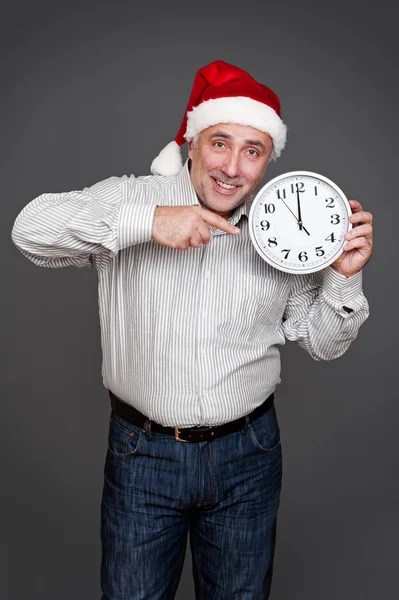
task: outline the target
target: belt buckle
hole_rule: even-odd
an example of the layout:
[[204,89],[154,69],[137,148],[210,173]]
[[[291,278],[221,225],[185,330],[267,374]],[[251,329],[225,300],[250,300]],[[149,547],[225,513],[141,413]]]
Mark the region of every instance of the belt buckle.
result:
[[191,443],[190,442],[189,440],[185,440],[179,437],[179,434],[180,432],[178,427],[174,427],[175,433],[175,437],[176,441],[183,442]]
[[[186,442],[190,443],[190,440],[185,440],[179,437],[180,432],[178,427],[174,427],[175,433],[175,439],[180,442]],[[203,429],[207,430],[206,431],[210,430],[211,432],[211,440],[212,440],[215,434],[215,433],[212,427],[204,427]]]

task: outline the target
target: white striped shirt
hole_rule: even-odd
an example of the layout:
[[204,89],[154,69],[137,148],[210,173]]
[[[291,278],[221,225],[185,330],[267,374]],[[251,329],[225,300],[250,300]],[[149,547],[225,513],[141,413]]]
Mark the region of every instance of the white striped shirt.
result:
[[91,267],[97,269],[102,352],[102,374],[104,386],[156,422],[168,426],[218,425],[241,417],[262,403],[280,381],[280,355],[277,345],[285,343],[285,339],[296,340],[316,360],[331,360],[343,354],[357,335],[360,326],[368,316],[368,303],[362,292],[362,272],[347,279],[330,267],[313,275],[291,275],[276,270],[260,258],[249,239],[248,222],[251,199],[236,209],[229,222],[240,226],[240,235],[234,236],[214,229],[210,244],[181,251],[160,245],[151,240],[154,213],[157,205],[199,205],[186,162],[178,176],[111,177],[82,190],[41,195],[29,203],[16,218],[11,237],[21,252],[35,264],[44,267]]

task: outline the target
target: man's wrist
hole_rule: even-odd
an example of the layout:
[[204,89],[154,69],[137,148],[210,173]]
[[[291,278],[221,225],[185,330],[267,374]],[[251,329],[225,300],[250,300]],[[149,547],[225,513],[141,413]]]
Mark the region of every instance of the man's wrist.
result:
[[348,277],[340,273],[330,265],[330,266],[325,269],[323,285],[324,292],[340,306],[349,308],[353,308],[354,301],[362,294],[362,269],[355,274]]
[[121,207],[119,215],[118,232],[119,250],[127,247],[133,245],[146,242],[151,241],[152,237],[152,233],[154,216],[156,206],[149,204],[124,203]]

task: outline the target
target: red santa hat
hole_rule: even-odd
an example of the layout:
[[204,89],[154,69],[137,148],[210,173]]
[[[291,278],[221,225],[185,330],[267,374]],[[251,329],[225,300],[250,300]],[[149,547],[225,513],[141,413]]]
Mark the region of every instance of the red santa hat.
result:
[[269,134],[273,141],[272,159],[278,158],[285,145],[287,128],[280,116],[280,102],[278,96],[269,88],[253,79],[246,71],[222,61],[215,61],[198,70],[184,117],[175,140],[169,143],[152,162],[151,172],[156,175],[170,176],[175,175],[182,169],[181,145],[192,140],[202,130],[220,123],[231,123],[245,126],[249,126]]

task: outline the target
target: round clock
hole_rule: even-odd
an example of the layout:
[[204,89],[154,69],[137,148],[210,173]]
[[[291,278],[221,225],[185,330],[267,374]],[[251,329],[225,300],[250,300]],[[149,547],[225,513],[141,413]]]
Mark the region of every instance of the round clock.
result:
[[353,227],[348,218],[352,213],[348,200],[340,188],[324,176],[309,171],[294,171],[278,176],[267,183],[257,194],[252,204],[249,217],[249,226],[252,243],[261,257],[275,268],[288,273],[298,274],[315,272],[325,268],[339,257],[346,241],[343,235]]

